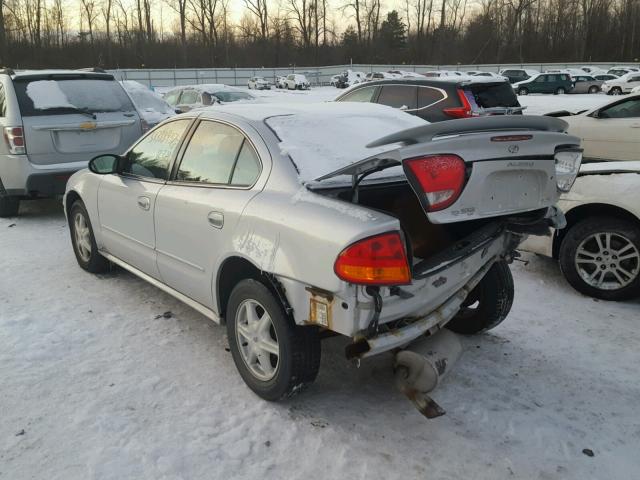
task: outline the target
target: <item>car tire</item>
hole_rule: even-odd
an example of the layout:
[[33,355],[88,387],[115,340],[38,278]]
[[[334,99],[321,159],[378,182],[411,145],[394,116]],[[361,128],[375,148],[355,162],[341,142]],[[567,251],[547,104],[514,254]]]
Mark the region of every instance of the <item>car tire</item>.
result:
[[265,284],[253,279],[246,279],[237,284],[230,296],[226,312],[226,321],[229,343],[234,362],[241,376],[249,388],[262,398],[269,401],[275,401],[289,397],[299,392],[314,381],[319,369],[321,353],[320,339],[316,326],[297,326],[291,317],[286,314],[280,301]]
[[[559,262],[562,273],[573,288],[586,295],[605,300],[624,300],[640,297],[640,227],[629,220],[604,217],[593,217],[581,221],[570,228],[563,238],[559,252]],[[598,269],[606,273],[597,274]],[[617,276],[613,273],[615,269]]]
[[19,211],[20,200],[18,197],[8,196],[0,196],[0,218],[10,217],[17,216]]
[[525,96],[529,94],[528,88],[522,87],[518,89],[518,95],[520,95]]
[[622,89],[619,87],[615,87],[611,89],[609,93],[611,94],[609,95],[622,95]]
[[596,86],[592,86],[588,88],[588,93],[593,94],[595,94],[599,92],[600,90],[600,88]]
[[73,203],[69,213],[69,225],[73,250],[80,267],[91,273],[102,273],[110,270],[110,262],[99,253],[90,221],[88,213],[82,201],[78,200]]
[[555,94],[557,95],[561,94],[565,94],[566,93],[566,89],[562,87],[560,87],[556,89]]
[[445,327],[459,334],[470,335],[485,332],[495,327],[504,321],[511,309],[514,296],[514,287],[513,278],[508,264],[503,260],[498,260],[489,270],[480,282],[470,293],[458,313]]

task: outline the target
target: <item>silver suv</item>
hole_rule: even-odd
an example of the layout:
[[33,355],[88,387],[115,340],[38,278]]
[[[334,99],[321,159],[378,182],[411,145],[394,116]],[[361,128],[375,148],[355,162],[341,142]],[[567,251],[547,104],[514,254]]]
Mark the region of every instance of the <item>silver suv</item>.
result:
[[116,154],[124,152],[142,133],[140,118],[127,94],[111,74],[99,71],[56,70],[36,71],[15,71],[3,68],[0,72],[0,126],[3,136],[0,146],[0,217],[17,215],[21,199],[48,197],[64,193],[67,180],[74,172],[86,167],[89,160],[98,153],[110,152]]

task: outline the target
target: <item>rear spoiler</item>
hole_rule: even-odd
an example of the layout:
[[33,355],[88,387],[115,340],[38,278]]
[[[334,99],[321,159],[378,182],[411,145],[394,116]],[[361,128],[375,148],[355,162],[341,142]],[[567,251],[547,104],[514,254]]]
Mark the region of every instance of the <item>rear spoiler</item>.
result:
[[514,131],[531,130],[562,133],[567,133],[568,123],[558,118],[541,116],[523,115],[521,116],[492,116],[451,120],[425,125],[402,131],[383,137],[368,144],[367,148],[371,148],[396,143],[403,143],[407,145],[428,142],[436,137],[472,133],[476,133],[496,131]]

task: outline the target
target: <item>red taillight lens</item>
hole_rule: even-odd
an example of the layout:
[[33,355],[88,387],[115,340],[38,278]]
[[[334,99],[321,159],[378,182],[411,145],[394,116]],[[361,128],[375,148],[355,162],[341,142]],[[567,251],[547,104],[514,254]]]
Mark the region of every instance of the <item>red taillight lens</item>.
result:
[[426,200],[426,209],[431,212],[447,208],[457,200],[463,188],[465,180],[465,163],[459,156],[451,154],[442,154],[408,159],[403,162],[405,172],[415,190],[419,195],[420,189],[426,196],[420,200]]
[[10,154],[25,154],[26,152],[24,134],[23,127],[5,127],[3,131],[3,135]]
[[453,118],[468,118],[474,116],[473,108],[462,89],[457,89],[458,96],[462,104],[462,107],[458,107],[446,108],[442,111]]
[[341,252],[334,264],[334,271],[339,278],[350,283],[369,285],[399,285],[411,283],[411,276],[404,243],[398,232],[390,232],[361,240],[351,245]]

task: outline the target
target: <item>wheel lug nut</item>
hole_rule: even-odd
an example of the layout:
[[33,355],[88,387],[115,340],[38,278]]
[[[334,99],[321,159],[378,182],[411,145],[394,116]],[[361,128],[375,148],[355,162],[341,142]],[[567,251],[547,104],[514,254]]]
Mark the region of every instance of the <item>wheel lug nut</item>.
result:
[[596,259],[598,262],[603,260],[602,259],[601,257],[597,257]]
[[605,265],[601,265],[600,267],[603,271],[606,267]]

